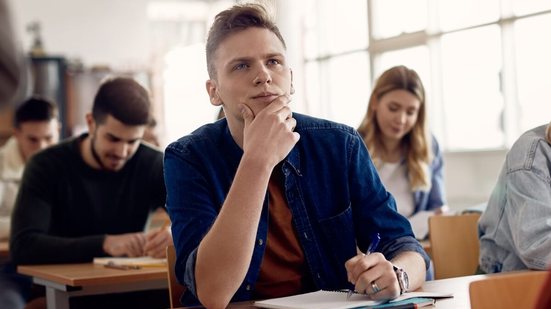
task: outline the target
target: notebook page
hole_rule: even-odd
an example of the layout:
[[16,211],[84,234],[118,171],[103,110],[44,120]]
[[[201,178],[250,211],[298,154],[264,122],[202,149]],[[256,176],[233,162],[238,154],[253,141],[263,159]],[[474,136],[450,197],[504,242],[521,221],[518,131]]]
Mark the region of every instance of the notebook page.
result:
[[254,305],[260,307],[266,308],[285,309],[289,308],[298,309],[342,309],[353,308],[361,306],[371,306],[383,303],[380,301],[369,300],[366,295],[358,294],[353,294],[350,299],[347,299],[347,292],[329,291],[317,291],[314,292],[285,297],[277,298],[255,302]]

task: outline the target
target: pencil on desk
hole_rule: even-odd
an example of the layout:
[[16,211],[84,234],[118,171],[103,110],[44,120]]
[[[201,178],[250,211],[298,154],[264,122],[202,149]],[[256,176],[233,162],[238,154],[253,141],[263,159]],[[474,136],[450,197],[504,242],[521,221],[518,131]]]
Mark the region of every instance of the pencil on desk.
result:
[[141,267],[137,265],[133,265],[117,264],[111,261],[104,265],[105,268],[119,269],[121,270],[140,269]]

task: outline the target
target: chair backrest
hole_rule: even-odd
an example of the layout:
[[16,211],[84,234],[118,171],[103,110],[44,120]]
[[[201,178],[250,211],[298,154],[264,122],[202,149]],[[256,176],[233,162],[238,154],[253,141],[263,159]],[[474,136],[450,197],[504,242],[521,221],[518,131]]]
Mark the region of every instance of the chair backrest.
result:
[[472,309],[501,308],[499,309],[535,308],[540,292],[549,274],[547,271],[525,271],[519,272],[504,273],[486,278],[482,280],[471,282],[469,286],[470,303]]
[[[551,293],[548,291],[551,291],[551,271],[547,271],[547,278],[543,285],[540,289],[536,305],[533,307],[536,309],[547,309],[551,308]],[[550,131],[551,133],[551,128]]]
[[429,236],[431,247],[431,256],[433,261],[435,274],[435,279],[441,279],[475,274],[478,266],[479,252],[479,244],[477,223],[480,216],[479,213],[469,214],[459,215],[439,215],[429,217]]
[[180,300],[181,295],[186,291],[186,287],[180,284],[177,280],[175,272],[176,254],[174,245],[169,245],[166,250],[167,259],[168,267],[168,278],[169,288],[170,304],[171,308],[181,307]]

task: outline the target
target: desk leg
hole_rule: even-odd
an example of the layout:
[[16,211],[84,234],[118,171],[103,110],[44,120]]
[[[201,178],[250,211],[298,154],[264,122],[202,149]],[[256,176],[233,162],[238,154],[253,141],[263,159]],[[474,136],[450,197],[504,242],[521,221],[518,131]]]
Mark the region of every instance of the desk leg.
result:
[[61,291],[52,287],[46,286],[46,292],[47,308],[50,309],[69,309],[69,297],[67,293],[68,292]]

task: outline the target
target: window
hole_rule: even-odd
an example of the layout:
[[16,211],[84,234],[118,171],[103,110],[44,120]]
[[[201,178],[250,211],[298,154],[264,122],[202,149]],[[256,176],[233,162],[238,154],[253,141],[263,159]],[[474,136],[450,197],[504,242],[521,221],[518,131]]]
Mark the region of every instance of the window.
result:
[[[365,112],[372,83],[385,70],[394,65],[403,64],[416,70],[422,78],[427,94],[430,127],[444,149],[451,151],[501,149],[508,147],[526,130],[548,122],[551,114],[551,95],[548,74],[551,70],[551,48],[546,35],[546,29],[551,29],[551,1],[547,0],[381,0],[347,1],[338,5],[330,0],[310,0],[311,11],[316,17],[307,14],[306,33],[306,59],[307,99],[323,102],[320,106],[310,103],[311,109],[316,115],[343,122],[355,127]],[[346,15],[338,7],[347,7]],[[366,32],[357,28],[365,25]],[[345,31],[352,34],[337,36]],[[343,37],[353,37],[347,42]],[[318,25],[317,20],[325,21]]]
[[[366,109],[370,91],[370,70],[368,54],[366,52],[368,44],[367,2],[354,0],[332,1],[325,1],[308,0],[305,12],[317,12],[313,15],[306,15],[304,25],[304,49],[306,58],[305,67],[305,84],[307,107],[305,112],[311,115],[331,119],[357,127]],[[348,34],[351,30],[354,34],[353,39]]]

